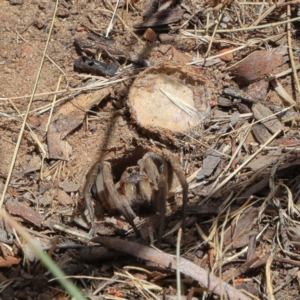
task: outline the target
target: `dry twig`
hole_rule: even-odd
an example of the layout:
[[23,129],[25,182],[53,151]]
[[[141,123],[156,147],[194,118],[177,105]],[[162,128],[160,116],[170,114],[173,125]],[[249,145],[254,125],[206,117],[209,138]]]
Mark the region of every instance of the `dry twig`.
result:
[[250,298],[245,295],[228,284],[224,282],[219,278],[196,265],[189,261],[183,258],[180,258],[180,262],[178,267],[176,260],[176,256],[171,255],[139,244],[138,243],[130,242],[114,238],[104,237],[94,237],[93,241],[100,243],[111,249],[120,250],[131,255],[138,257],[145,260],[149,260],[157,263],[167,268],[170,268],[174,270],[179,267],[181,272],[182,273],[196,280],[210,291],[220,296],[227,297],[231,300],[250,300]]

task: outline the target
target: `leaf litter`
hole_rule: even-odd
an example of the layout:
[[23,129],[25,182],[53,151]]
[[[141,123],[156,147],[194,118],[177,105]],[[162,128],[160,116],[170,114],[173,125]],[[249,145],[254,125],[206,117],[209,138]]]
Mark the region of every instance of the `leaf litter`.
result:
[[[93,1],[81,6],[77,3],[61,2],[54,20],[54,38],[50,40],[47,55],[29,113],[30,119],[22,135],[18,136],[33,86],[47,29],[55,4],[40,1],[15,5],[8,1],[1,3],[6,36],[1,37],[4,76],[0,80],[3,88],[0,103],[1,156],[0,177],[3,207],[39,242],[38,246],[48,252],[64,272],[80,285],[85,297],[158,299],[175,297],[181,285],[182,299],[204,299],[208,297],[234,299],[297,298],[299,282],[299,132],[297,60],[298,40],[297,34],[298,8],[294,3],[225,2],[221,3],[172,1],[160,7],[155,0],[150,2],[134,1],[116,3]],[[89,221],[82,195],[86,174],[96,161],[109,160],[115,167],[114,178],[118,179],[124,169],[150,151],[160,154],[165,148],[179,156],[189,184],[188,226],[182,237],[180,249],[177,245],[177,232],[180,227],[181,189],[176,177],[168,198],[166,223],[162,246],[159,250],[147,247],[156,241],[141,241],[122,217],[102,214],[100,202],[95,201],[99,236],[92,240],[102,245],[94,245],[89,235]],[[174,103],[191,121],[202,111],[196,101],[203,101],[205,114],[197,126],[189,126],[184,130],[165,131],[155,123],[145,127],[139,120],[139,112],[134,112],[128,98],[140,76],[152,69],[170,77],[170,65],[187,70],[182,59],[169,63],[176,52],[186,55],[184,60],[203,82],[204,88],[192,92],[196,106],[190,106],[176,91],[171,93],[161,86],[156,100],[168,99],[160,109],[168,123],[172,117],[166,114]],[[32,255],[19,234],[3,221],[0,228],[2,279],[1,295],[6,299],[30,297],[64,297],[47,272]],[[147,215],[134,221],[141,230],[148,227]],[[150,26],[159,39],[143,39],[143,35]],[[42,275],[45,280],[40,286],[27,284]],[[13,22],[21,12],[25,17],[16,28]],[[16,161],[12,160],[16,142],[20,144]],[[75,61],[89,65],[79,70],[73,66]],[[146,98],[141,86],[138,97],[141,104]],[[60,183],[72,183],[77,188],[67,189]],[[278,52],[280,48],[289,48],[289,55]],[[150,77],[145,88],[156,86]],[[182,257],[172,256],[179,249]],[[22,38],[16,45],[15,34]],[[178,77],[186,83],[186,74]],[[225,54],[231,54],[230,59],[224,59]],[[113,72],[104,69],[113,66]],[[176,275],[176,269],[180,270],[181,276]],[[26,266],[19,263],[24,259]]]

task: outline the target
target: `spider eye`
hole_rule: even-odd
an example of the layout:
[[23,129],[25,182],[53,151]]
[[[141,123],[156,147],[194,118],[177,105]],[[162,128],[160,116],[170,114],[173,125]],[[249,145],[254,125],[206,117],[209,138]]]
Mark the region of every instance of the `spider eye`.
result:
[[132,173],[133,169],[132,171],[132,168],[129,168],[128,171],[128,173]]
[[135,169],[138,173],[140,171],[139,167],[136,167]]

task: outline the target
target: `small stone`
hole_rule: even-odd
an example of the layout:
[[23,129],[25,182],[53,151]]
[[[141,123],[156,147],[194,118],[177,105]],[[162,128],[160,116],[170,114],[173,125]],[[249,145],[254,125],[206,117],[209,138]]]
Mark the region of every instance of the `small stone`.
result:
[[57,193],[57,199],[59,203],[65,206],[68,206],[73,204],[73,200],[72,199],[64,190],[58,190]]
[[171,35],[164,33],[162,34],[160,34],[159,37],[158,37],[161,43],[170,43],[174,41],[175,39],[175,37]]
[[148,28],[145,32],[143,36],[144,39],[150,41],[150,42],[154,42],[156,40],[157,36],[157,35],[154,30],[153,30],[150,28]]
[[[227,62],[231,61],[233,58],[233,54],[232,52],[221,56],[220,55],[220,60]],[[220,54],[230,51],[233,48],[225,48],[221,50],[217,53]]]
[[82,32],[86,30],[85,27],[79,25],[79,27],[78,25],[76,29],[77,31],[78,32]]
[[25,3],[21,0],[10,0],[10,4],[13,5],[22,5]]
[[61,182],[57,185],[66,192],[68,193],[75,192],[79,189],[79,185],[73,182]]

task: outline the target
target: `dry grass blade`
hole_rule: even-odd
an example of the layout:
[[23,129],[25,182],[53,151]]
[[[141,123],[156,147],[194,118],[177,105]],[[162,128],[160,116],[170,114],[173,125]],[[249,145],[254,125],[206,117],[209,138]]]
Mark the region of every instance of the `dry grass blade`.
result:
[[220,15],[218,16],[217,21],[213,30],[212,36],[206,52],[204,56],[207,57],[211,49],[212,43],[214,38],[216,34],[216,32],[221,20],[222,20],[223,15],[226,7],[223,7]]
[[113,23],[116,13],[117,9],[119,5],[120,0],[117,0],[117,3],[116,3],[114,11],[109,24],[106,31],[106,35],[104,36],[108,37],[109,34],[113,27]]
[[296,206],[293,200],[293,195],[289,187],[283,183],[279,184],[285,188],[287,192],[288,202],[288,214],[291,216],[298,217],[299,219],[300,215],[300,211],[297,205]]
[[252,155],[242,164],[233,172],[228,176],[215,188],[210,192],[208,196],[205,197],[202,201],[202,203],[206,203],[214,193],[219,190],[227,183],[228,183],[231,178],[232,178],[244,167],[254,158],[258,155],[257,154],[261,152],[264,148],[266,146],[280,134],[281,132],[279,129],[267,142]]
[[[262,29],[279,26],[280,25],[282,25],[293,22],[296,22],[300,20],[300,17],[295,17],[297,18],[292,18],[292,19],[279,22],[269,23],[263,25],[246,27],[241,28],[227,29],[220,29],[216,30],[216,33],[231,33],[245,31],[252,31]],[[204,29],[195,29],[197,30],[193,30],[193,32],[202,33],[206,33],[206,30]]]
[[5,210],[1,208],[0,211],[0,216],[4,218],[6,222],[12,226],[17,233],[28,243],[34,252],[37,256],[43,263],[53,275],[57,277],[60,283],[66,290],[70,295],[79,300],[86,300],[73,283],[65,279],[65,275],[62,271],[52,260],[52,259],[39,248],[29,234],[11,217],[7,214]]
[[[76,1],[33,1],[12,7],[10,1],[0,1],[5,34],[1,55],[3,71],[0,116],[4,121],[0,128],[0,152],[4,155],[0,167],[0,191],[7,184],[0,203],[12,214],[21,221],[27,232],[41,239],[40,249],[59,262],[62,268],[73,266],[74,258],[78,276],[70,276],[88,298],[123,299],[134,298],[159,300],[163,298],[178,299],[212,298],[225,300],[280,299],[287,295],[298,296],[297,284],[299,269],[300,249],[300,161],[299,114],[297,104],[300,88],[297,76],[297,24],[300,20],[298,1],[260,2],[239,1],[178,3],[166,10],[175,8],[183,12],[182,19],[167,26],[152,27],[153,41],[144,29],[132,30],[140,22],[147,7],[147,1],[87,1],[84,6]],[[143,237],[143,242],[152,244],[157,236],[163,235],[162,243],[155,248],[129,242],[137,239],[129,223],[92,197],[97,219],[95,230],[100,236],[92,240],[81,191],[87,178],[86,174],[95,161],[107,160],[113,167],[111,186],[121,186],[117,193],[123,194],[123,185],[119,180],[125,165],[131,166],[149,150],[159,153],[170,151],[179,157],[188,184],[188,214],[186,233],[181,237],[182,216],[180,212],[182,188],[176,175],[170,186],[174,188],[167,193],[166,221],[156,236],[148,227],[159,222],[149,214],[137,208],[135,223]],[[162,109],[156,103],[148,118],[155,119],[154,111],[163,111],[163,122],[170,121],[178,131],[180,120],[185,119],[186,131],[171,133],[149,126],[144,130],[133,116],[129,95],[135,88],[142,93],[134,92],[138,103],[143,103],[147,112],[156,98]],[[253,68],[255,73],[269,65],[275,67],[254,80],[238,84],[243,78],[229,69],[255,51],[270,52],[273,59]],[[7,250],[20,265],[12,266],[11,273],[18,268],[26,275],[32,267],[26,241],[18,230],[12,229],[11,238],[25,253],[13,252],[14,247],[2,241],[0,217],[0,268]],[[74,57],[85,55],[106,68],[119,65],[117,71],[110,77],[79,73],[73,67]],[[44,135],[54,123],[53,132],[61,135],[60,141],[66,141],[72,148],[65,157],[51,155],[52,142]],[[58,276],[53,277],[38,261],[34,276],[44,273],[48,289],[59,297],[65,297],[65,290],[59,289]],[[164,83],[161,87],[151,75],[140,85],[135,85],[141,73],[150,74],[150,68],[161,68],[161,78],[173,84],[169,90]],[[10,283],[28,278],[4,280],[0,288],[2,294],[13,289],[16,296],[22,285]],[[168,79],[167,64],[176,70],[175,77],[183,81],[184,93],[180,93],[179,85]],[[15,213],[10,202],[18,202],[19,207],[40,221],[35,223],[24,214]],[[54,25],[55,35],[51,35],[50,22],[55,4],[59,6]],[[78,49],[74,43],[78,38],[97,43]],[[14,22],[21,13],[23,17],[14,30],[8,17],[14,16]],[[191,71],[191,78],[179,72],[176,66]],[[68,106],[80,111],[78,119],[70,109],[59,110]],[[27,286],[26,290],[34,297],[35,286]],[[160,0],[148,0],[155,6],[163,7]],[[43,65],[40,77],[35,75],[39,64]],[[33,15],[27,8],[43,12],[38,16]],[[45,38],[51,39],[46,56]],[[283,60],[276,68],[275,54]],[[11,167],[10,160],[17,140],[17,146]],[[49,237],[59,232],[53,245]],[[145,100],[146,90],[150,95],[148,104]],[[193,101],[186,97],[190,91]],[[236,93],[227,91],[232,86]],[[106,272],[104,277],[94,276]],[[35,58],[43,56],[42,62]],[[18,262],[23,258],[24,266]]]
[[162,288],[154,284],[152,284],[144,280],[137,278],[136,279],[133,275],[126,271],[125,274],[116,273],[116,275],[122,276],[131,280],[132,280],[133,283],[137,288],[140,291],[141,295],[147,299],[148,299],[150,295],[153,298],[159,300],[159,299],[151,290],[157,291],[161,291],[162,289]]
[[[53,113],[54,108],[56,103],[57,98],[57,94],[55,94],[53,98],[52,104],[51,106],[50,113],[48,119],[48,123],[47,121],[45,132],[48,132],[48,130],[51,120]],[[62,75],[60,75],[60,76],[57,83],[56,92],[58,92],[61,82],[62,78]]]
[[164,91],[165,90],[160,89],[161,92],[175,105],[181,109],[185,112],[190,116],[196,119],[199,119],[200,116],[196,108],[193,107],[182,100],[174,96],[169,93]]
[[[144,46],[144,43],[142,41],[135,33],[126,23],[116,12],[115,15],[121,22],[126,29],[138,40],[138,42]],[[99,11],[108,12],[108,13],[113,14],[113,12],[114,10],[109,1],[106,1],[107,5],[110,6],[111,10],[112,11],[104,9],[99,9]]]
[[[275,75],[270,76],[269,79],[271,80],[275,78],[277,79],[281,77],[285,76],[293,72],[293,69],[291,68],[288,69],[282,72],[278,73]],[[300,69],[300,64],[299,64],[295,66],[295,69],[298,70]]]
[[[248,248],[248,246],[245,247],[241,250],[233,255],[229,257],[226,257],[226,259],[224,259],[224,262],[232,261],[236,259],[242,255],[247,252]],[[258,235],[257,235],[256,240],[257,242],[260,238],[266,231],[270,225],[271,224],[266,224],[262,229]]]
[[[98,276],[66,276],[67,279],[72,278],[74,278],[96,280],[106,281],[105,285],[114,283],[129,284],[133,284],[138,290],[141,295],[147,299],[151,298],[159,300],[159,298],[151,291],[161,292],[162,288],[157,285],[135,277],[131,274],[129,272],[125,271],[125,273],[115,272],[115,274],[113,278],[102,277]],[[105,298],[108,299],[122,299],[121,297],[115,298],[111,298],[111,296],[106,294]],[[100,292],[97,289],[92,295],[96,295]],[[124,269],[128,269],[128,267],[124,267]],[[57,279],[53,279],[50,281],[52,281]]]
[[271,272],[270,268],[273,260],[273,255],[271,255],[268,259],[266,265],[266,279],[267,287],[269,298],[269,299],[274,300],[275,300],[273,292],[273,289],[271,276]]
[[271,82],[275,90],[287,103],[291,105],[295,105],[296,103],[296,102],[286,91],[278,81],[277,79],[273,79]]
[[264,14],[259,17],[253,24],[255,26],[257,25],[263,20],[276,8],[277,4],[273,4],[271,7],[266,10]]
[[[36,143],[39,147],[40,151],[42,155],[42,158],[40,170],[40,178],[43,178],[42,173],[43,175],[43,166],[44,160],[47,154],[42,143],[38,137],[33,131],[28,123],[26,122],[27,129],[29,130],[31,136]],[[21,113],[12,101],[9,98],[9,101],[14,108],[17,112],[19,115],[23,120],[24,121],[23,117]]]
[[[56,95],[70,93],[75,92],[73,93],[78,93],[86,91],[94,90],[103,87],[121,82],[138,77],[136,75],[117,79],[113,78],[105,80],[100,80],[86,86],[70,89],[65,89],[57,91],[52,92],[36,93],[33,96],[35,98],[45,96]],[[32,96],[33,95],[24,95],[20,96],[7,98],[0,98],[0,101],[16,100],[18,99],[31,98]],[[47,109],[41,112],[44,112],[50,109],[51,105],[52,104],[48,105],[47,104]],[[39,109],[31,111],[31,112],[40,111],[41,109],[40,107]],[[58,101],[55,102],[58,103],[66,99],[61,99]]]
[[18,122],[19,119],[10,115],[3,112],[0,112],[0,116],[2,116],[13,120],[17,120]]
[[198,60],[192,61],[194,62],[187,63],[187,65],[192,65],[202,63],[222,56],[225,55],[235,52],[236,52],[249,46],[252,46],[250,45],[245,45],[238,47],[234,49],[232,49],[228,51],[224,52],[220,54],[215,55],[210,57],[204,58],[206,59],[202,58]]
[[[290,60],[293,71],[293,76],[296,84],[296,88],[298,92],[298,95],[300,95],[300,88],[298,76],[294,58],[291,35],[292,35],[291,30],[291,23],[288,23],[287,26],[288,46],[289,45],[288,51],[289,51]],[[287,7],[287,14],[288,20],[290,20],[291,14],[291,9],[289,4]]]
[[18,138],[12,159],[7,177],[3,190],[3,191],[0,202],[0,208],[2,207],[3,203],[10,180],[19,149],[26,124],[27,119],[30,112],[30,110],[34,96],[35,93],[38,85],[40,74],[41,76],[42,69],[49,43],[53,28],[59,1],[57,0],[56,3],[53,14],[52,20],[49,31],[43,54],[37,75],[37,76],[32,92],[27,108],[19,134]]
[[176,259],[177,265],[176,272],[176,276],[177,292],[178,300],[181,300],[181,283],[180,270],[179,266],[180,260],[180,247],[182,234],[182,230],[183,229],[179,228],[177,237],[176,252]]
[[239,145],[236,150],[233,154],[230,160],[225,168],[218,177],[214,183],[212,187],[212,189],[217,185],[221,178],[223,178],[226,173],[232,164],[232,163],[237,156],[241,149],[249,134],[251,130],[251,127],[243,126],[240,131],[244,136],[241,137],[241,141],[239,144]]

